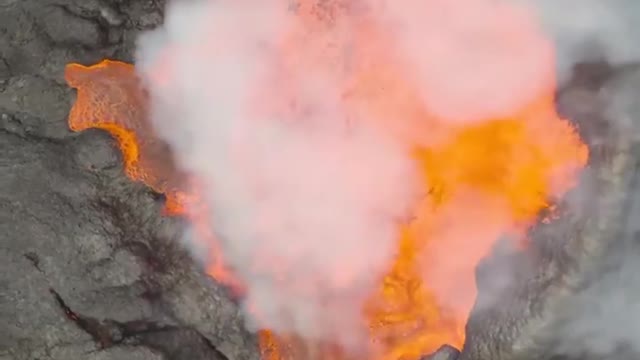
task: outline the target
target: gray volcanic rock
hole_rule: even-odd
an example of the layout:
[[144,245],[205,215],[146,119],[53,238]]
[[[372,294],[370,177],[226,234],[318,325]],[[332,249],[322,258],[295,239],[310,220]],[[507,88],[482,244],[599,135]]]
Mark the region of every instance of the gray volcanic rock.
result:
[[226,291],[205,275],[184,251],[177,240],[182,225],[179,219],[161,217],[162,198],[142,185],[130,182],[123,173],[121,155],[108,134],[94,130],[74,134],[68,130],[66,119],[75,93],[63,81],[64,66],[69,62],[93,63],[105,57],[132,62],[133,45],[138,31],[157,25],[162,19],[163,2],[156,1],[39,0],[1,1],[0,9],[0,360],[61,360],[88,359],[139,360],[258,359],[256,338],[245,330],[237,307],[229,298]]
[[590,164],[580,184],[560,206],[560,217],[546,224],[541,222],[530,234],[531,247],[523,253],[499,248],[477,268],[479,294],[466,329],[467,341],[458,360],[575,359],[629,359],[640,358],[637,336],[640,332],[640,314],[638,307],[640,296],[640,278],[638,274],[640,200],[640,175],[638,171],[640,155],[640,117],[636,98],[640,91],[640,66],[631,66],[614,70],[594,65],[576,73],[576,77],[559,96],[559,109],[578,124],[583,137],[591,145]]
[[[68,130],[66,118],[75,93],[63,81],[64,66],[69,62],[92,64],[104,58],[131,62],[137,33],[160,24],[164,2],[157,0],[0,0],[0,360],[141,360],[258,359],[256,338],[245,330],[238,309],[221,288],[198,268],[175,240],[182,226],[179,219],[160,217],[161,198],[140,184],[132,183],[123,175],[121,155],[107,134],[93,129],[76,135]],[[640,215],[636,169],[638,139],[634,124],[638,122],[637,100],[626,95],[640,93],[640,73],[633,67],[617,71],[594,67],[579,75],[558,100],[560,108],[580,125],[580,130],[591,145],[591,165],[582,184],[561,208],[562,218],[539,226],[531,234],[532,244],[528,251],[520,254],[502,246],[478,268],[479,297],[467,327],[467,342],[461,352],[445,346],[426,359],[468,360],[621,359],[637,358],[637,350],[629,345],[640,332],[640,311],[633,311],[640,303],[640,277],[636,275],[637,237]]]
[[433,353],[427,356],[422,358],[422,360],[456,360],[460,354],[459,350],[449,345],[443,345],[437,350]]

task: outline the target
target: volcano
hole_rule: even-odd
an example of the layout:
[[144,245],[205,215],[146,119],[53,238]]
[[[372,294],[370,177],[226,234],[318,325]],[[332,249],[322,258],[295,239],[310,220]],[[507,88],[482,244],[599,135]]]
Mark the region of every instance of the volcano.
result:
[[[153,70],[160,77],[142,82],[133,63],[133,46],[139,30],[160,26],[164,4],[125,2],[77,5],[54,0],[43,8],[34,1],[9,2],[2,27],[10,35],[0,62],[3,125],[4,151],[2,225],[6,240],[6,298],[1,302],[9,333],[0,353],[10,359],[104,358],[161,359],[341,359],[364,358],[385,360],[442,359],[589,359],[634,357],[633,337],[618,334],[598,312],[599,300],[620,305],[610,317],[633,316],[632,306],[621,294],[634,292],[633,254],[636,248],[633,227],[636,152],[633,98],[639,70],[633,63],[614,67],[601,62],[576,66],[571,80],[557,89],[554,79],[540,79],[541,89],[532,100],[480,121],[461,122],[462,107],[453,112],[423,108],[413,77],[378,47],[376,21],[358,18],[354,55],[357,71],[348,72],[348,90],[340,105],[355,127],[365,111],[373,126],[405,146],[423,181],[406,217],[394,221],[394,247],[383,271],[357,306],[366,337],[351,350],[339,338],[271,328],[274,320],[262,303],[254,301],[252,286],[215,225],[206,175],[184,165],[184,157],[166,140],[167,134],[153,124],[154,86],[171,85],[179,68],[169,50]],[[297,54],[316,54],[324,29],[314,21],[324,13],[305,2],[296,10],[303,21],[286,30],[277,74],[295,78],[310,67],[333,70],[332,55],[319,60]],[[282,91],[270,90],[267,105],[251,102],[250,111],[286,113],[300,110],[284,106],[298,90],[296,83],[282,84]],[[250,271],[275,280],[294,271],[289,257],[268,261],[279,253],[266,241],[262,258],[267,265]],[[338,263],[336,283],[347,288],[355,287],[346,275],[359,273],[347,264]],[[273,281],[286,293],[307,295],[305,284]],[[346,298],[332,282],[322,289],[338,295],[326,298],[327,310]],[[473,116],[488,109],[466,99]],[[585,341],[592,333],[598,334],[598,347]],[[434,136],[425,147],[421,130]],[[520,39],[546,38],[513,33]],[[408,121],[388,122],[391,114]],[[250,318],[255,328],[247,330],[245,319]],[[193,243],[181,243],[187,231]],[[310,296],[326,296],[314,287]]]

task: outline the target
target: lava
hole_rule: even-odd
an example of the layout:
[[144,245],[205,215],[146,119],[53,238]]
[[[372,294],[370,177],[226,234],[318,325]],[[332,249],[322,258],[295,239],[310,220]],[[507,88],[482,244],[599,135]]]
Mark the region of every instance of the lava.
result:
[[[539,79],[540,88],[535,97],[486,116],[478,106],[465,115],[464,108],[456,108],[455,119],[447,119],[447,114],[429,107],[418,90],[414,74],[406,69],[406,63],[390,55],[391,41],[382,32],[377,18],[359,18],[352,23],[346,22],[356,35],[350,38],[352,70],[339,76],[344,82],[343,106],[351,114],[367,112],[369,121],[375,121],[407,145],[424,178],[424,198],[417,200],[411,220],[400,226],[395,257],[387,273],[362,307],[362,319],[366,325],[371,346],[368,352],[374,360],[415,360],[446,343],[459,347],[464,343],[464,327],[475,298],[474,268],[500,236],[511,233],[522,236],[537,219],[537,215],[574,186],[576,172],[587,163],[588,151],[569,122],[557,115],[554,105],[555,81],[552,71],[541,71],[549,77]],[[243,285],[224,265],[224,256],[215,245],[215,239],[206,219],[208,212],[198,200],[200,193],[173,162],[170,150],[158,138],[148,120],[149,101],[137,79],[132,65],[106,60],[93,66],[67,65],[65,76],[70,86],[78,89],[78,96],[69,117],[69,126],[74,132],[97,127],[112,134],[123,153],[126,175],[166,195],[168,213],[187,216],[209,243],[211,250],[209,275],[241,291]],[[284,33],[281,50],[282,63],[275,78],[298,78],[310,69],[335,74],[335,54],[328,51],[314,12],[301,6],[301,22]],[[352,359],[333,344],[316,344],[294,334],[278,334],[263,329],[258,336],[264,360],[319,358]],[[550,51],[550,44],[533,28],[517,28],[523,31],[506,35],[498,32],[493,40],[516,46],[522,42],[545,54]],[[295,91],[294,87],[282,91],[282,98],[268,97],[276,104],[286,103],[288,90]],[[550,57],[545,66],[552,70],[554,64]],[[461,115],[475,121],[460,121]]]
[[136,181],[141,181],[158,193],[165,194],[167,199],[166,210],[168,214],[180,214],[184,211],[182,198],[186,195],[180,189],[183,176],[175,165],[167,145],[158,139],[148,120],[148,100],[132,65],[117,61],[105,60],[88,68],[79,64],[69,64],[65,70],[65,79],[70,87],[77,89],[77,99],[69,114],[68,123],[71,130],[79,132],[93,127],[106,131],[116,139],[122,152],[126,175]]
[[226,268],[217,248],[213,233],[199,220],[206,212],[203,204],[198,199],[196,181],[177,167],[167,144],[160,140],[149,122],[148,105],[148,98],[132,64],[107,59],[91,66],[84,66],[80,64],[68,64],[65,70],[65,79],[70,87],[77,89],[77,98],[69,114],[68,123],[71,130],[78,131],[94,128],[106,131],[116,140],[122,153],[126,176],[135,181],[140,181],[155,191],[166,196],[164,215],[188,216],[197,227],[201,238],[207,239],[207,246],[210,251],[210,261],[208,272],[220,281],[241,291],[241,286]]

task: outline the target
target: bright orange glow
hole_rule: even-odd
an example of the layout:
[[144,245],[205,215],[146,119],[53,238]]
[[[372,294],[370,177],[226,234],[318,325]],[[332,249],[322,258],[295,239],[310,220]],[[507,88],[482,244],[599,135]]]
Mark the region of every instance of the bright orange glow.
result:
[[[417,359],[447,343],[461,348],[464,341],[464,326],[476,294],[474,268],[499,237],[506,234],[522,235],[554,198],[561,196],[574,185],[575,171],[586,164],[588,152],[569,122],[558,117],[554,106],[555,84],[551,44],[538,32],[530,14],[506,5],[496,5],[495,27],[485,35],[494,41],[500,51],[517,53],[527,51],[540,58],[540,78],[522,78],[534,85],[529,99],[508,93],[503,99],[504,108],[494,112],[496,117],[484,117],[481,107],[460,108],[450,111],[456,118],[448,118],[433,110],[424,99],[420,81],[405,54],[389,36],[376,15],[349,16],[333,2],[322,8],[314,1],[298,1],[297,19],[283,29],[279,66],[272,82],[259,90],[279,87],[279,93],[261,92],[271,105],[285,104],[299,90],[295,81],[310,74],[319,74],[336,80],[343,95],[342,109],[352,121],[370,121],[386,129],[410,148],[423,172],[426,196],[416,207],[412,221],[401,230],[396,258],[389,271],[363,308],[363,320],[369,329],[371,344],[368,358],[378,360]],[[297,359],[310,358],[289,336],[277,340],[267,335],[270,350],[279,346],[289,354],[293,346]],[[440,72],[455,78],[457,71],[466,70],[443,64]],[[512,81],[505,78],[487,78],[497,88]],[[468,0],[469,5],[490,8],[489,2]],[[285,351],[270,351],[270,359],[283,358]],[[407,1],[404,6],[421,11],[417,1]],[[334,352],[329,356],[317,358],[346,359]],[[322,12],[330,17],[334,27],[328,27]],[[425,27],[425,38],[438,30]],[[517,74],[496,72],[504,77]],[[425,1],[438,6],[442,1]],[[274,111],[291,111],[285,106]]]
[[178,194],[181,179],[171,157],[171,153],[166,145],[159,141],[148,121],[147,107],[147,99],[139,83],[132,65],[112,60],[104,60],[98,64],[88,67],[77,64],[69,64],[65,70],[65,79],[70,87],[77,89],[77,99],[69,114],[68,123],[71,130],[78,131],[93,128],[105,130],[115,138],[122,152],[126,174],[133,180],[142,182],[157,192],[165,194],[167,198],[166,214],[180,214],[181,206],[178,199],[183,195]]
[[142,182],[154,190],[167,196],[163,213],[170,216],[187,216],[195,223],[201,239],[207,239],[205,244],[209,249],[211,261],[207,272],[223,283],[240,290],[241,286],[226,268],[212,232],[206,225],[206,210],[198,199],[196,188],[193,184],[193,179],[188,179],[175,165],[169,147],[159,140],[148,120],[148,100],[131,64],[109,60],[104,60],[99,63],[88,67],[78,64],[68,64],[65,70],[65,79],[70,87],[77,89],[77,99],[69,114],[68,123],[71,130],[78,131],[93,128],[105,130],[116,140],[122,153],[127,176],[133,180]]
[[[567,123],[555,118],[549,124],[550,130],[562,132],[565,136],[566,143],[557,143],[555,147],[545,147],[538,136],[527,130],[524,122],[516,118],[495,121],[458,130],[450,142],[433,149],[419,149],[416,154],[430,185],[431,195],[419,205],[413,222],[408,225],[400,237],[399,252],[392,269],[384,279],[379,292],[372,297],[367,311],[373,338],[381,341],[383,360],[417,359],[426,352],[433,351],[445,342],[459,347],[464,343],[464,326],[475,297],[475,266],[489,251],[494,242],[504,231],[516,233],[525,230],[548,203],[548,178],[554,169],[570,161],[585,164],[588,152],[580,143]],[[572,178],[563,178],[564,183],[556,184],[565,191],[573,185]],[[437,297],[449,294],[457,297],[443,302]]]
[[[362,17],[343,26],[350,26],[351,71],[335,70],[340,46],[328,47],[325,26],[309,1],[300,1],[299,22],[283,30],[279,70],[273,74],[281,93],[266,97],[268,111],[286,102],[289,89],[286,81],[310,70],[334,75],[344,83],[342,98],[346,112],[376,123],[404,143],[422,171],[425,197],[417,200],[412,220],[401,226],[396,256],[387,273],[362,308],[362,321],[368,329],[371,346],[368,358],[375,360],[416,360],[446,343],[459,347],[464,343],[464,327],[475,298],[474,268],[498,238],[505,233],[523,234],[536,220],[538,214],[575,184],[575,171],[587,164],[588,151],[569,122],[558,117],[554,107],[555,84],[552,71],[539,83],[547,85],[530,101],[504,111],[500,116],[466,123],[437,116],[424,104],[417,81],[403,60],[392,56],[393,41],[389,39],[374,18]],[[117,141],[123,153],[127,176],[167,195],[167,213],[188,216],[211,250],[209,275],[241,292],[243,286],[225,267],[207,218],[208,212],[199,201],[197,187],[181,182],[167,149],[160,145],[146,118],[147,103],[131,65],[107,60],[90,67],[70,63],[66,71],[66,81],[79,92],[69,118],[69,125],[74,132],[93,127],[109,131]],[[292,334],[277,334],[265,329],[258,334],[263,360],[351,359],[332,344],[311,343]],[[518,45],[520,41],[530,41],[544,53],[550,45],[536,33],[497,35],[496,40]],[[272,92],[266,87],[255,90],[260,94]]]

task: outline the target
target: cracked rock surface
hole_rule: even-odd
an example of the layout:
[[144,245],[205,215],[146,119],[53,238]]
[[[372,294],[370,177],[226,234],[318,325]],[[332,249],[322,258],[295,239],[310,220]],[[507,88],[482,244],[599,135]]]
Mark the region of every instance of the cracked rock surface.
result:
[[[76,134],[69,131],[66,120],[74,94],[63,81],[64,66],[71,61],[89,65],[107,58],[131,62],[136,35],[161,23],[164,3],[160,0],[0,0],[0,360],[142,360],[259,359],[255,337],[245,331],[238,309],[221,287],[201,272],[175,240],[182,225],[178,219],[161,217],[162,198],[140,184],[132,183],[123,175],[121,155],[108,135],[95,129]],[[640,94],[640,71],[636,68],[600,71],[596,66],[579,75],[559,98],[560,108],[578,123],[592,150],[591,184],[602,196],[579,207],[586,210],[539,227],[531,234],[534,241],[526,254],[496,253],[478,268],[479,297],[467,328],[467,342],[461,352],[445,345],[425,360],[502,360],[619,359],[638,358],[637,354],[610,348],[587,346],[580,337],[570,337],[575,318],[589,319],[588,326],[607,324],[597,307],[599,298],[618,305],[612,315],[616,320],[640,324],[640,319],[630,319],[626,311],[635,297],[614,299],[619,289],[640,289],[640,281],[633,268],[620,267],[638,252],[636,234],[621,223],[622,213],[640,214],[625,207],[631,190],[637,190],[637,139],[631,132],[607,130],[608,117],[637,122],[639,112],[632,101],[615,105],[618,112],[603,114],[621,87]],[[611,289],[608,277],[616,277],[621,284]],[[509,282],[495,275],[509,273]],[[586,329],[598,334],[603,328]],[[609,132],[604,144],[600,135]]]
[[558,96],[559,111],[577,123],[582,136],[590,148],[590,166],[585,170],[581,184],[559,206],[560,218],[539,225],[530,233],[531,245],[524,253],[498,249],[478,266],[476,275],[479,294],[466,328],[467,339],[458,360],[518,360],[522,359],[575,360],[619,360],[640,358],[640,350],[637,346],[637,335],[640,331],[640,312],[636,311],[640,290],[637,260],[640,249],[640,118],[637,99],[640,89],[640,65],[632,64],[614,69],[602,64],[583,64],[578,67],[573,80]]
[[74,94],[63,81],[64,66],[69,62],[89,64],[108,58],[131,62],[134,42],[138,33],[160,23],[164,4],[160,1],[91,0],[0,0],[0,360],[138,360],[259,359],[256,338],[245,331],[237,307],[220,287],[195,266],[176,240],[181,220],[161,217],[162,199],[140,184],[132,183],[123,175],[121,155],[106,132],[91,130],[76,134],[69,131],[66,120]]

